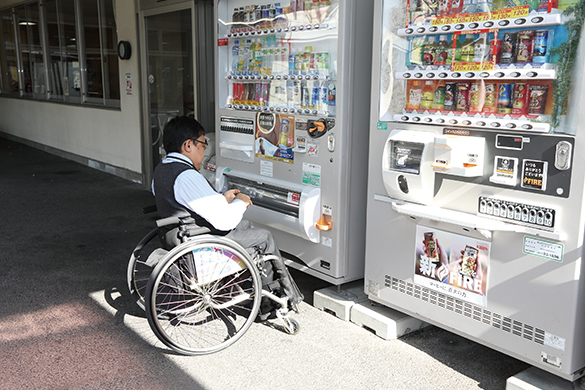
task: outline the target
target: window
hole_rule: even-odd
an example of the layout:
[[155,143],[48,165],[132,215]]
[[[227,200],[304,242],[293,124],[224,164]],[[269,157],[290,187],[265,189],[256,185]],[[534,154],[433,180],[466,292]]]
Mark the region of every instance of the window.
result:
[[18,72],[17,57],[14,22],[12,10],[5,10],[0,14],[1,20],[3,38],[0,41],[3,45],[5,59],[2,65],[3,72],[2,76],[4,89],[2,90],[4,94],[19,96],[19,89]]
[[2,23],[0,29],[0,67],[3,71],[0,86],[4,86],[0,91],[1,95],[18,96],[27,98],[119,107],[120,96],[116,25],[114,17],[113,0],[40,0],[0,11]]
[[76,29],[74,0],[47,0],[45,3],[49,59],[50,99],[72,102],[81,102],[81,73],[79,64]]

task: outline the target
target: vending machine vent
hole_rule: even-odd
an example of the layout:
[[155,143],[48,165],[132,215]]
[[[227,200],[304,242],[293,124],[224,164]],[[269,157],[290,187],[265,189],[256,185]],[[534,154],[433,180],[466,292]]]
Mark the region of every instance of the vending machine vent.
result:
[[413,297],[480,322],[500,330],[539,344],[544,345],[545,337],[545,331],[501,315],[480,307],[429,289],[385,274],[385,286],[399,292]]

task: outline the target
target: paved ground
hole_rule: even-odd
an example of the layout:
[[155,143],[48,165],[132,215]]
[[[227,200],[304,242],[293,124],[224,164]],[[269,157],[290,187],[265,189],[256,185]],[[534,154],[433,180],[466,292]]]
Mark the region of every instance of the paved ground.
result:
[[525,369],[528,365],[435,327],[430,327],[394,341],[386,341],[353,324],[344,322],[311,306],[313,291],[329,285],[299,272],[292,272],[307,297],[297,318],[303,327],[299,335],[291,336],[263,324],[254,324],[247,334],[233,346],[217,354],[200,357],[179,356],[166,349],[153,335],[142,312],[132,303],[125,286],[126,263],[130,252],[139,239],[153,227],[153,218],[142,215],[142,208],[153,203],[152,196],[141,186],[5,139],[0,138],[0,287],[2,299],[0,310],[0,389],[236,389],[504,389],[507,378]]

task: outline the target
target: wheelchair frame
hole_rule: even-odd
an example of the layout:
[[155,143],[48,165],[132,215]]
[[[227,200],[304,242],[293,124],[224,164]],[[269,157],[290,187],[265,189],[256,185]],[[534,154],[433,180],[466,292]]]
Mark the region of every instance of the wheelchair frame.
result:
[[[217,352],[230,346],[243,336],[257,317],[262,297],[266,297],[277,303],[276,316],[287,333],[296,334],[300,329],[298,322],[289,316],[290,312],[288,297],[281,297],[263,289],[258,263],[278,257],[272,255],[251,257],[247,251],[234,241],[224,237],[212,236],[207,228],[191,227],[175,217],[157,220],[157,228],[148,233],[136,246],[129,260],[127,272],[128,287],[137,304],[145,310],[149,325],[159,340],[178,353],[188,355],[199,355]],[[178,236],[181,243],[163,255],[158,244],[158,235],[160,228],[179,227]],[[152,253],[159,259],[149,260]],[[155,261],[157,266],[151,268]]]

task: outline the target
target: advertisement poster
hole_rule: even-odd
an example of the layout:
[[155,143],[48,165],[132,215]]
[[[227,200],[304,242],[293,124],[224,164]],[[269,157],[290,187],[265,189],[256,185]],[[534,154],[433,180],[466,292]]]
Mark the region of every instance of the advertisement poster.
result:
[[294,152],[293,150],[295,137],[294,134],[294,116],[290,115],[267,113],[258,113],[256,117],[255,142],[255,153],[256,157],[289,163],[294,163]]
[[415,266],[414,283],[452,297],[481,306],[485,307],[487,303],[487,279],[490,255],[490,243],[482,240],[446,232],[423,226],[417,226],[415,258]]

